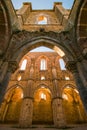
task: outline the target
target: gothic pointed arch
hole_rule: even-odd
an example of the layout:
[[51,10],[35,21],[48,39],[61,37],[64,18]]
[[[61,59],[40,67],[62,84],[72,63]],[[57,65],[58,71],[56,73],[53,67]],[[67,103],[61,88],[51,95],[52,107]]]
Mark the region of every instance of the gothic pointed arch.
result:
[[[43,45],[47,47],[55,50],[55,46],[59,47],[60,48],[61,48],[66,55],[67,58],[66,59],[68,58],[72,60],[73,60],[74,56],[75,58],[74,53],[70,47],[71,46],[67,46],[70,44],[64,44],[71,41],[67,41],[65,34],[63,32],[59,33],[51,32],[31,32],[23,31],[21,32],[16,33],[18,34],[13,35],[12,40],[11,38],[11,43],[7,53],[7,57],[9,57],[15,60],[15,58],[18,62],[26,53],[35,48]],[[13,47],[14,45],[14,49],[12,49]],[[63,39],[63,40],[61,39],[62,37]],[[15,52],[17,53],[12,53]],[[20,44],[17,44],[18,43]]]
[[[6,92],[3,102],[2,101],[1,111],[4,110],[4,114],[3,111],[1,115],[2,117],[2,121],[5,122],[13,121],[14,122],[18,122],[20,113],[21,103],[22,105],[23,94],[23,90],[21,86],[16,84],[16,85],[11,86],[11,88],[9,88]],[[13,116],[13,120],[12,118]]]
[[33,123],[37,123],[35,124],[41,123],[39,124],[45,123],[52,124],[53,123],[53,119],[52,116],[53,116],[52,112],[53,114],[52,109],[52,104],[51,103],[52,99],[50,90],[48,88],[40,86],[41,87],[37,89],[34,94],[34,102],[33,117]]
[[44,54],[40,55],[36,61],[35,64],[36,67],[37,65],[38,69],[43,71],[44,69],[44,71],[47,70],[48,66],[48,64],[49,60],[47,56],[45,56],[45,52]]
[[34,87],[33,94],[34,97],[34,94],[37,90],[41,88],[44,89],[44,88],[48,90],[51,95],[52,99],[53,97],[53,89],[51,87],[53,86],[50,85],[49,87],[48,85],[45,81],[44,84],[42,81],[40,84],[39,82],[35,88]]
[[[65,115],[68,115],[66,119],[67,123],[70,122],[74,123],[78,122],[82,122],[85,120],[83,119],[84,117],[85,112],[84,109],[82,105],[82,102],[80,98],[79,93],[76,87],[74,86],[76,85],[68,84],[66,85],[65,86],[62,93],[63,103],[63,104]],[[67,112],[68,107],[69,109]],[[76,116],[73,116],[74,115]]]

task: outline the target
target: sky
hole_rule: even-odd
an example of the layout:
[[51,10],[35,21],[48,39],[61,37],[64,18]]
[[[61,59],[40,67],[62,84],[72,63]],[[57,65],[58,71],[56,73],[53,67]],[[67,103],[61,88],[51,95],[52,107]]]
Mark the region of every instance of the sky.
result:
[[53,52],[55,51],[51,49],[43,46],[41,46],[39,47],[34,49],[29,52],[45,52],[43,51],[48,52]]
[[74,0],[12,0],[12,2],[14,6],[15,9],[18,9],[22,7],[22,3],[25,2],[31,2],[32,4],[32,8],[35,9],[53,9],[53,5],[55,5],[52,3],[57,2],[62,2],[63,3],[63,7],[67,9],[70,9],[72,7]]

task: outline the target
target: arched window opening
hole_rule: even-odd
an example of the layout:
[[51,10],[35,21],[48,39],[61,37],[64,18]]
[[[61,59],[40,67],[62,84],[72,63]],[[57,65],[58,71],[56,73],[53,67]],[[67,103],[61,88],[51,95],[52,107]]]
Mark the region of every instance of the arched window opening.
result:
[[41,93],[41,99],[47,100],[46,99],[46,95],[43,93]]
[[21,66],[20,70],[25,70],[26,69],[27,59],[24,59]]
[[65,65],[65,63],[63,59],[59,59],[59,62],[61,70],[66,70]]
[[20,81],[21,80],[21,76],[20,73],[17,77],[17,81]]
[[47,68],[47,66],[46,59],[41,59],[40,68],[40,70],[46,70]]
[[21,97],[22,99],[24,95],[22,94],[24,93],[21,93]]
[[70,80],[70,77],[66,76],[65,75],[65,80]]
[[41,76],[41,80],[45,80],[45,76]]
[[44,16],[39,16],[38,19],[38,24],[47,24],[47,18]]
[[63,92],[62,97],[63,99],[68,100],[68,98],[67,94],[64,94]]

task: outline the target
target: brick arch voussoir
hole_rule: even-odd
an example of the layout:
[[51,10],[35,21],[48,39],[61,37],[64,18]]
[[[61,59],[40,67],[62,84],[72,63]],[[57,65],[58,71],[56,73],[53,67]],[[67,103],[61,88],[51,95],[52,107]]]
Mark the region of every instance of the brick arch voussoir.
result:
[[13,35],[7,54],[7,58],[12,59],[20,60],[23,56],[31,50],[42,45],[46,46],[47,47],[52,49],[55,46],[57,46],[62,49],[69,59],[73,59],[73,52],[72,52],[70,47],[67,43],[66,45],[65,42],[71,42],[69,38],[69,41],[67,41],[67,39],[62,32],[60,33],[56,33],[51,31],[49,32],[42,32],[36,31],[38,32],[32,32],[22,31],[20,32],[19,32]]

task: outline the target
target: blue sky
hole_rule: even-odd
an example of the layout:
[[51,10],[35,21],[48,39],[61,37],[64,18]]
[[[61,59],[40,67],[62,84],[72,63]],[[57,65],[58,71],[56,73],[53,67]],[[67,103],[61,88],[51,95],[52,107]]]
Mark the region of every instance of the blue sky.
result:
[[31,2],[32,4],[32,8],[35,9],[52,9],[53,7],[53,3],[56,2],[63,2],[64,9],[65,8],[70,9],[71,8],[74,1],[75,0],[12,0],[12,2],[14,6],[15,9],[19,9],[22,5],[23,2]]
[[31,52],[44,52],[45,51],[46,52],[51,51],[49,52],[53,52],[55,51],[51,49],[43,46],[39,47],[35,49],[31,50]]

